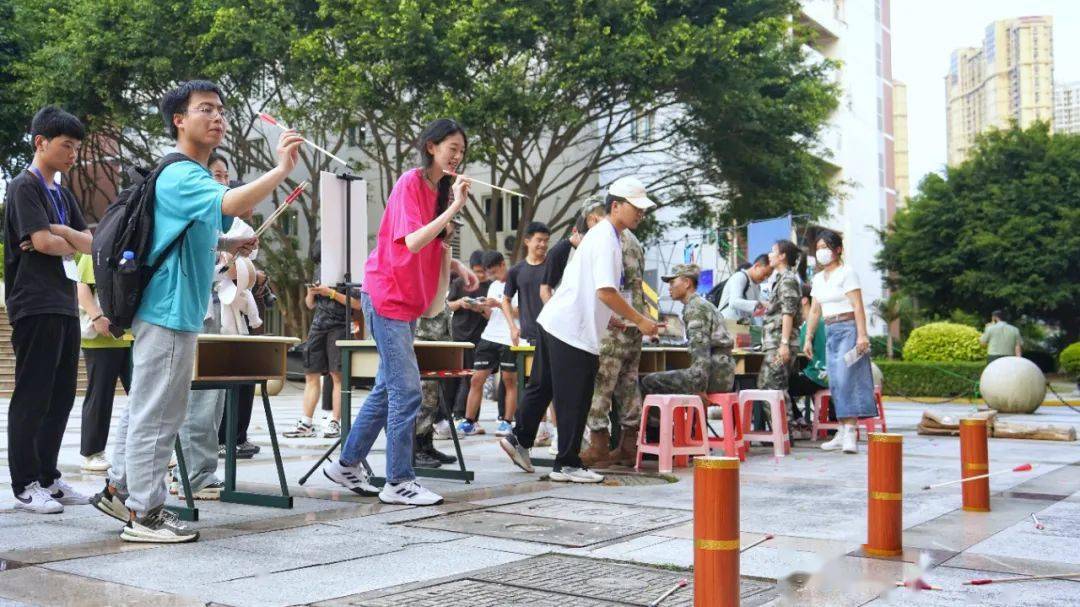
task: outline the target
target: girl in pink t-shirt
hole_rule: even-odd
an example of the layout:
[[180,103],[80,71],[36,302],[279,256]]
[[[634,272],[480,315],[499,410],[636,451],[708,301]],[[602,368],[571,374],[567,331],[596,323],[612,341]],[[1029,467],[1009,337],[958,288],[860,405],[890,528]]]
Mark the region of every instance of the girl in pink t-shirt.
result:
[[[413,345],[416,320],[445,292],[440,292],[440,272],[451,253],[444,239],[450,232],[449,223],[465,205],[471,183],[466,177],[454,179],[443,171],[456,172],[468,147],[463,127],[453,120],[441,119],[429,124],[418,141],[423,166],[401,175],[390,194],[379,229],[376,246],[366,263],[361,303],[368,329],[377,345],[380,360],[374,387],[358,413],[338,460],[324,467],[325,476],[360,495],[377,495],[384,504],[429,505],[441,503],[442,497],[418,485],[412,465],[414,424],[422,399],[420,376]],[[386,486],[380,491],[370,484],[362,464],[378,435],[385,427],[387,436]],[[457,260],[450,261],[453,270],[465,279],[468,288],[476,289],[477,277]]]

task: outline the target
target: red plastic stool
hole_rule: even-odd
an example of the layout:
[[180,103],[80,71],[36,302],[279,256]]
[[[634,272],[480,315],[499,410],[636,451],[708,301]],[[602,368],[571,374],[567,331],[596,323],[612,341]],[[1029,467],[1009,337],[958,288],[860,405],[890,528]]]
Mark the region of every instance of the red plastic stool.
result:
[[[826,430],[833,429],[838,429],[841,425],[839,421],[828,421],[828,408],[831,392],[826,389],[815,393],[813,397],[815,412],[812,428],[812,435],[816,441],[824,439]],[[857,438],[861,436],[861,429],[865,428],[867,433],[876,432],[879,424],[882,432],[888,432],[883,403],[881,387],[875,385],[875,400],[877,411],[877,417],[859,419],[856,425]]]
[[[772,443],[775,456],[780,457],[790,454],[791,446],[787,415],[787,399],[786,392],[781,390],[741,390],[738,397],[741,412],[743,429],[741,438],[748,443],[752,440]],[[770,406],[771,430],[767,431],[752,431],[751,427],[753,403],[757,401],[766,402]]]
[[723,430],[722,435],[709,438],[709,448],[721,448],[727,457],[739,457],[740,461],[745,461],[747,446],[743,438],[738,405],[738,393],[708,393],[706,397],[710,406],[719,406],[722,412]]
[[[667,395],[655,394],[646,396],[643,402],[637,447],[636,469],[640,469],[643,455],[649,453],[656,455],[659,462],[658,466],[661,473],[670,473],[673,468],[673,461],[680,456],[686,461],[687,456],[709,456],[709,446],[706,434],[706,420],[705,409],[699,396],[693,395]],[[646,434],[649,408],[657,408],[660,412],[660,435],[658,443],[647,443]]]

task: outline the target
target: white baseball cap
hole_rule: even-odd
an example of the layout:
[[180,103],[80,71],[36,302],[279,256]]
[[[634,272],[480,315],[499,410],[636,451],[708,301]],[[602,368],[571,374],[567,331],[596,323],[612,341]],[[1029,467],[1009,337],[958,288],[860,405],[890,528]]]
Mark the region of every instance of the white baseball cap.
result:
[[635,177],[629,176],[619,178],[609,185],[608,192],[609,195],[625,199],[638,209],[645,210],[649,210],[657,205],[647,197],[647,193],[645,188],[641,181]]

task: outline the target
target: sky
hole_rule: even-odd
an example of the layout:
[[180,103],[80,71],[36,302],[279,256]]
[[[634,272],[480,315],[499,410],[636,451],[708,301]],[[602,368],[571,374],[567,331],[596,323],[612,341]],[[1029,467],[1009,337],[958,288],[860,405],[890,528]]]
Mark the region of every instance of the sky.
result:
[[1053,17],[1055,83],[1080,80],[1080,0],[892,0],[893,77],[908,84],[909,162],[912,192],[926,173],[942,170],[947,156],[944,79],[952,50],[963,46],[981,47],[985,26],[994,20],[1028,15],[1048,15]]

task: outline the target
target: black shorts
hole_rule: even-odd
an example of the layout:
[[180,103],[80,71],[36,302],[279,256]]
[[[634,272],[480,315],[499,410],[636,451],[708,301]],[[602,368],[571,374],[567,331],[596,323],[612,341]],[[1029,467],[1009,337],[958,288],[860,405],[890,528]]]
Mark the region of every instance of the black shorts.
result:
[[313,327],[309,333],[303,357],[304,368],[306,373],[324,373],[341,371],[341,354],[336,342],[345,338],[345,329],[343,325],[334,324],[326,327]]
[[516,370],[516,355],[508,346],[481,339],[474,351],[475,352],[473,370],[487,370],[494,371],[500,368],[504,371],[512,372]]

